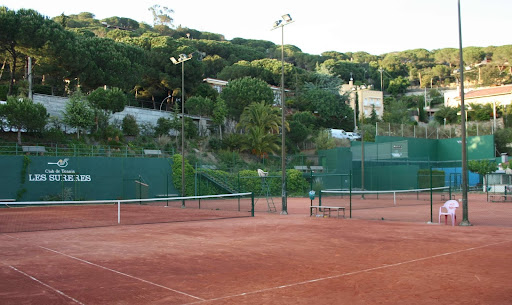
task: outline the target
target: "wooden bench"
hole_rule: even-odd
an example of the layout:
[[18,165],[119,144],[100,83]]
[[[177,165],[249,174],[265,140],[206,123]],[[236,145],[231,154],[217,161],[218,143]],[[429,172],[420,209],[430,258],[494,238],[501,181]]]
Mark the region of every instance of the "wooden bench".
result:
[[294,169],[305,172],[309,171],[308,170],[308,166],[294,166]]
[[512,201],[512,194],[508,195],[502,194],[495,194],[493,195],[489,195],[489,200],[492,202],[501,202]]
[[323,172],[324,170],[323,166],[310,166],[310,170],[314,172]]
[[24,152],[29,153],[33,152],[36,153],[40,153],[42,155],[46,152],[45,147],[46,146],[22,146],[23,153]]
[[336,211],[337,213],[337,218],[341,217],[340,216],[340,209],[343,213],[343,218],[345,218],[345,207],[333,206],[320,206],[316,205],[314,206],[310,206],[310,216],[316,215],[315,216],[321,215],[316,213],[320,212],[318,211],[322,212],[321,216],[326,217],[331,217],[331,211]]
[[162,154],[161,150],[154,150],[148,149],[144,149],[144,154],[147,155],[154,155],[158,156],[162,155]]
[[179,195],[177,194],[157,194],[154,196],[161,198],[165,198],[176,197]]

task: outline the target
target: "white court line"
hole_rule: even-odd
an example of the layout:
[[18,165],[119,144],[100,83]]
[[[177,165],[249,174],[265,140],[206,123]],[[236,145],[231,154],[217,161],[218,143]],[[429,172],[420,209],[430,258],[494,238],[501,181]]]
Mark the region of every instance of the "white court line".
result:
[[439,254],[427,257],[420,258],[397,263],[393,264],[386,265],[350,272],[340,274],[327,277],[319,278],[295,283],[287,284],[279,286],[267,288],[259,290],[247,292],[211,299],[189,303],[183,304],[184,305],[198,304],[206,302],[217,301],[232,298],[266,292],[279,289],[287,288],[295,286],[303,285],[326,280],[339,278],[373,271],[383,269],[394,267],[417,262],[431,259],[446,256],[452,255],[479,249],[497,245],[505,243],[509,243],[512,241],[503,241],[495,243],[456,251]]
[[[167,290],[183,295],[187,296],[200,301],[205,301],[205,299],[180,291],[171,288],[140,278],[103,266],[75,257],[46,247],[35,245],[38,247],[44,249],[48,251],[53,252],[84,263],[113,272],[114,273],[133,279]],[[21,239],[11,236],[6,234],[6,236],[16,239],[21,240]]]
[[31,279],[48,288],[69,299],[73,301],[78,304],[85,305],[85,304],[64,293],[61,291],[47,284],[28,274],[12,266],[8,265],[8,267],[21,274]]

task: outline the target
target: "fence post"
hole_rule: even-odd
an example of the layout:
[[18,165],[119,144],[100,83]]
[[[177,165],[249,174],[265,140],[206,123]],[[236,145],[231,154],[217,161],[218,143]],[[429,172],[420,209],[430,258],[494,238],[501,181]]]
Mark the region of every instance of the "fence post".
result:
[[350,170],[349,173],[349,218],[352,218],[352,170]]
[[251,216],[254,217],[255,204],[254,203],[254,192],[251,192]]
[[432,166],[430,166],[430,211],[431,217],[430,222],[433,223],[433,189],[433,179]]

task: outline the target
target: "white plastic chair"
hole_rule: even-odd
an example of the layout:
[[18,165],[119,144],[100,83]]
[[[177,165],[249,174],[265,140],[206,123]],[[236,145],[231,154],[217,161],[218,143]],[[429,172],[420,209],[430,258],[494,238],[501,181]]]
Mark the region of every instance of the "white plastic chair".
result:
[[441,221],[441,216],[444,215],[445,217],[445,224],[447,224],[447,219],[449,215],[450,217],[452,225],[453,226],[454,226],[456,221],[456,210],[459,206],[459,202],[455,200],[449,200],[444,203],[444,205],[440,207],[439,212],[439,224]]
[[257,169],[259,177],[266,177],[268,174],[268,172],[265,172],[261,169]]

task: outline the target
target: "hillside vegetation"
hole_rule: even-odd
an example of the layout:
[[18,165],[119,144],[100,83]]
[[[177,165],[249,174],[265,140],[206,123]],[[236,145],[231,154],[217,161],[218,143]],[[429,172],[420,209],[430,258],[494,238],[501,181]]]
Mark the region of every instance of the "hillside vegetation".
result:
[[[179,130],[176,120],[160,121],[151,126],[139,126],[133,117],[114,126],[107,121],[110,114],[121,110],[127,104],[158,109],[163,105],[177,117],[181,107],[181,65],[175,65],[168,59],[185,53],[193,58],[184,64],[185,113],[210,117],[213,121],[211,133],[213,137],[207,139],[189,122],[186,130],[187,146],[201,149],[246,151],[259,158],[280,153],[279,113],[268,85],[281,86],[281,46],[268,41],[237,38],[226,40],[222,34],[203,32],[183,27],[174,27],[166,14],[155,14],[155,22],[153,26],[130,19],[116,16],[100,20],[95,19],[94,14],[86,12],[68,16],[45,17],[33,10],[13,10],[0,6],[0,60],[3,64],[0,74],[0,100],[6,100],[8,96],[28,96],[27,67],[30,56],[33,69],[33,92],[64,96],[75,96],[74,108],[70,108],[65,122],[52,121],[53,127],[65,123],[85,132],[86,137],[77,137],[76,141],[87,141],[89,135],[94,135],[94,141],[113,142],[120,144],[139,142],[145,145],[159,140],[177,149],[179,142],[165,140],[171,130]],[[345,52],[327,51],[318,56],[302,52],[298,46],[284,45],[284,86],[293,92],[287,98],[287,147],[292,153],[308,148],[327,148],[336,146],[322,130],[335,128],[352,131],[356,123],[362,130],[369,129],[379,120],[401,124],[415,124],[410,118],[413,110],[421,122],[429,121],[422,109],[425,104],[424,96],[412,97],[402,96],[411,87],[429,88],[428,101],[432,107],[442,104],[442,97],[436,88],[454,86],[459,78],[459,53],[457,49],[424,50],[419,49],[376,55],[363,52]],[[464,48],[465,78],[472,86],[511,84],[512,45]],[[352,78],[357,85],[385,91],[386,96],[384,118],[371,116],[355,123],[353,110],[345,104],[348,97],[339,94],[339,86]],[[219,94],[204,82],[205,77],[231,81],[223,93]],[[457,123],[456,109],[442,109],[443,116],[436,117],[437,122]],[[80,109],[91,112],[89,123],[72,121],[72,114]],[[120,92],[125,95],[120,106],[118,98],[112,98]],[[107,88],[116,94],[104,94],[97,88]],[[365,134],[365,140],[372,140],[371,131]],[[506,109],[499,109],[500,115],[508,113]],[[45,131],[51,129],[46,121]]]

